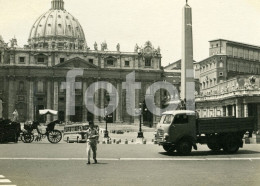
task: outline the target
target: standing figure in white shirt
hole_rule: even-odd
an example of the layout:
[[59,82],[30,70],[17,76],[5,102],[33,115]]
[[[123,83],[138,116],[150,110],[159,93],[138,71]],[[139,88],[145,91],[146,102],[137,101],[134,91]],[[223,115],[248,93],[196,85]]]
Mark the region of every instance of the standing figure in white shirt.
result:
[[88,129],[86,134],[87,140],[87,146],[86,150],[88,158],[88,160],[87,164],[90,164],[91,149],[93,152],[93,158],[95,165],[97,162],[96,158],[97,154],[97,143],[99,135],[97,130],[94,128],[94,124],[93,121],[89,121],[89,129]]

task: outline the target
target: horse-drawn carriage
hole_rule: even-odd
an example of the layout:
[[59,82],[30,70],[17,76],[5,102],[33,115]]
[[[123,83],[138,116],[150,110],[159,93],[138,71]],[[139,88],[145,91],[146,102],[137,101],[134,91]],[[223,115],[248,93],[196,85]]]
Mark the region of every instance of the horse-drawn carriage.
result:
[[21,132],[21,127],[20,123],[11,121],[12,120],[6,119],[8,120],[2,120],[1,118],[0,123],[0,143],[14,142],[17,143]]
[[[58,130],[56,130],[54,129],[56,124],[60,122],[57,119],[56,121],[50,122],[45,129],[47,130],[43,133],[39,128],[40,123],[36,121],[32,122],[34,123],[25,124],[24,126],[24,130],[21,136],[21,140],[25,143],[31,143],[34,139],[36,140],[34,141],[39,141],[47,136],[48,141],[51,143],[57,143],[61,141],[62,137],[62,133]],[[33,130],[35,129],[36,130],[38,134],[37,133],[36,139],[34,136]]]
[[[58,121],[60,120],[56,120],[51,122],[45,127],[45,132],[43,132],[39,129],[40,123],[37,121],[30,123],[24,125],[24,130],[21,136],[21,140],[25,143],[31,143],[33,140],[38,141],[39,141],[47,136],[48,141],[51,143],[57,143],[61,141],[62,137],[62,133],[58,130],[55,129],[55,125],[60,122]],[[57,111],[52,110],[48,109],[44,109],[46,110],[41,110],[39,111],[40,115],[47,115],[45,114],[57,115]],[[33,131],[34,129],[36,130],[38,134],[35,139]]]

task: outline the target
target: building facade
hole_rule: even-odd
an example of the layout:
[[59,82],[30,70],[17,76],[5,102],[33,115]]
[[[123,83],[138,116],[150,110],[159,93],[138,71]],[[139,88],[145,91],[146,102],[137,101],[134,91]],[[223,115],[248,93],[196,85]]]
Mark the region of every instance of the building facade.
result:
[[[8,118],[12,119],[12,114],[15,109],[19,112],[19,119],[21,122],[29,120],[49,121],[53,119],[58,119],[62,121],[83,122],[90,120],[102,121],[102,118],[94,115],[86,109],[84,95],[86,90],[93,82],[104,81],[110,82],[117,89],[119,96],[118,106],[111,116],[113,122],[134,122],[139,118],[131,116],[127,113],[127,109],[129,100],[126,96],[126,91],[122,86],[122,82],[125,82],[126,75],[135,71],[136,82],[141,82],[141,89],[136,91],[136,96],[135,101],[138,109],[140,103],[144,103],[144,98],[147,88],[155,82],[162,80],[163,75],[163,71],[161,67],[161,59],[160,48],[154,48],[151,42],[147,41],[143,47],[135,46],[133,52],[124,52],[120,50],[120,44],[117,44],[114,51],[107,51],[107,43],[103,42],[100,47],[95,43],[92,49],[87,45],[84,32],[78,20],[65,10],[63,0],[52,0],[50,10],[40,16],[33,25],[29,33],[28,44],[23,47],[17,47],[17,39],[13,38],[8,46],[0,36],[0,110],[1,112],[0,117]],[[75,68],[80,68],[84,70],[84,75],[76,78],[76,81],[82,82],[82,89],[75,89],[75,110],[76,114],[73,116],[66,115],[66,91],[61,87],[62,83],[66,81],[66,75],[68,71]],[[102,108],[106,107],[109,97],[104,89],[99,89],[95,94],[94,98],[96,107]],[[51,109],[58,110],[60,114],[56,117],[47,116],[47,118],[39,115],[39,109]],[[159,118],[143,108],[144,112],[144,120],[155,123]],[[155,98],[156,105],[160,106],[161,102],[161,92],[157,92]]]
[[260,47],[248,44],[226,40],[219,39],[210,41],[210,47],[209,52],[210,56],[206,59],[199,62],[194,63],[195,73],[199,74],[200,91],[196,96],[196,109],[201,117],[233,116],[238,117],[256,116],[258,119],[258,124],[256,127],[260,128]]

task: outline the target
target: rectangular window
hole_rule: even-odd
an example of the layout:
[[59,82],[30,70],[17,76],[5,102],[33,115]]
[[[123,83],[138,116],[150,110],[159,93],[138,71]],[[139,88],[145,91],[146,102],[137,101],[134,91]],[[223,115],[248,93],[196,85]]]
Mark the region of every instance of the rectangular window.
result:
[[173,115],[165,115],[163,122],[163,124],[171,124],[174,117]]
[[107,65],[113,66],[114,65],[114,61],[112,60],[107,60]]
[[40,97],[41,98],[37,98],[38,101],[43,101],[44,99]]
[[65,86],[64,88],[61,84],[59,90],[60,93],[64,93],[65,91]]
[[254,51],[254,60],[258,60],[258,52],[256,51]]
[[92,59],[88,59],[89,63],[94,64],[94,60]]
[[233,55],[234,57],[238,57],[238,49],[234,47],[233,50]]
[[228,56],[232,56],[233,50],[232,52],[232,47],[228,46],[227,49],[227,54]]
[[174,120],[174,124],[187,124],[188,122],[188,115],[184,114],[177,114],[176,116],[175,114]]
[[248,50],[244,50],[244,55],[245,59],[248,59],[249,57],[249,51]]
[[25,57],[19,57],[19,63],[25,63]]
[[242,52],[245,51],[241,48],[238,49],[238,54],[240,58],[243,58],[244,57],[244,53]]
[[63,63],[65,60],[65,58],[60,58],[60,63]]
[[39,57],[38,59],[38,63],[44,63],[44,58],[43,57]]
[[125,66],[128,67],[129,67],[129,61],[125,61]]
[[39,93],[43,93],[44,85],[42,81],[39,81],[37,85],[38,94]]
[[145,59],[145,65],[146,67],[150,67],[151,65],[151,59]]
[[249,58],[251,61],[254,57],[254,55],[253,51],[249,51]]

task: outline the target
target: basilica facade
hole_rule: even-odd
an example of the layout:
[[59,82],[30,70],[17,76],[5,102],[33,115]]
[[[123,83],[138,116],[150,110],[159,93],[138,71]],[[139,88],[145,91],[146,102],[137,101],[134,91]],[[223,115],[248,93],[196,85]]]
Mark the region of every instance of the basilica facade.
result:
[[[43,122],[58,119],[62,121],[83,122],[91,120],[102,121],[102,117],[96,116],[87,109],[84,94],[86,90],[92,83],[100,81],[106,81],[112,84],[117,89],[119,97],[117,108],[109,108],[116,110],[110,115],[111,122],[128,122],[132,123],[140,118],[131,116],[127,113],[127,109],[129,100],[126,96],[126,91],[122,86],[122,82],[125,82],[126,75],[134,71],[136,82],[141,82],[141,89],[136,91],[136,96],[135,101],[137,109],[141,108],[143,111],[143,120],[155,124],[158,120],[158,116],[152,115],[145,107],[144,98],[148,87],[155,82],[163,80],[163,71],[161,67],[161,59],[160,48],[155,48],[149,40],[141,48],[137,45],[133,47],[133,51],[129,52],[124,52],[120,50],[120,44],[117,44],[114,51],[109,51],[105,42],[100,45],[94,42],[93,48],[88,46],[86,41],[84,32],[78,20],[65,10],[63,0],[51,0],[51,9],[46,12],[36,19],[29,33],[28,44],[23,47],[17,47],[17,39],[13,38],[8,46],[0,35],[0,117],[12,119],[15,108],[19,114],[19,121],[23,122],[27,120],[38,120]],[[79,68],[84,70],[83,76],[76,77],[76,81],[82,82],[82,89],[75,89],[75,110],[76,114],[72,116],[66,115],[66,90],[61,88],[62,82],[66,82],[66,75],[68,71],[75,68]],[[96,107],[102,108],[106,107],[109,97],[104,89],[99,89],[95,94],[94,98]],[[58,116],[52,116],[44,117],[39,115],[39,109],[52,109],[58,111]],[[155,102],[160,108],[161,102],[161,93],[160,91],[155,94]]]

